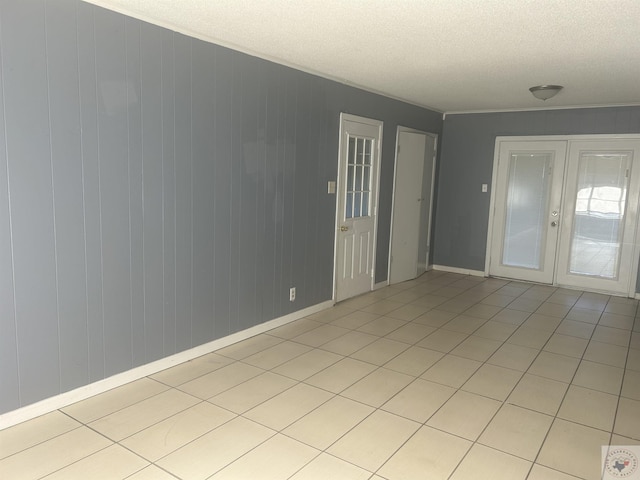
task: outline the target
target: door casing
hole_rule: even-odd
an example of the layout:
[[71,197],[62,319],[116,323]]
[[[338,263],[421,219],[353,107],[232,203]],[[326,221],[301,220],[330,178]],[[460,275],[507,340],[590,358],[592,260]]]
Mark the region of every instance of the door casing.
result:
[[[536,136],[497,136],[495,142],[490,205],[485,260],[485,276],[490,276],[490,267],[492,243],[495,239],[493,234],[494,229],[496,202],[496,187],[498,179],[499,147],[501,142],[555,141],[572,141],[595,140],[604,141],[621,139],[626,140],[640,140],[640,134],[621,134],[617,135],[601,134],[593,135],[558,135]],[[627,295],[631,298],[640,296],[636,293],[638,273],[640,258],[640,205],[635,205],[634,209],[638,213],[635,220],[634,244],[632,248],[630,278]],[[554,285],[571,288],[585,289],[585,287],[566,285],[557,285],[554,277]],[[640,157],[635,164],[635,168],[640,168]],[[611,294],[611,291],[593,290],[593,291]]]

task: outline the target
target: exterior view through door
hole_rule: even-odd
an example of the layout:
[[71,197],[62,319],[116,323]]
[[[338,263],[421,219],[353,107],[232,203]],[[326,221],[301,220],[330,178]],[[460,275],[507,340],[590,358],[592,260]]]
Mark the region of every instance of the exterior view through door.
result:
[[600,136],[555,137],[516,139],[502,136],[496,140],[492,202],[487,251],[487,268],[489,275],[631,296],[635,296],[640,248],[638,241],[638,215],[640,191],[640,137],[630,135],[611,138]]
[[334,300],[339,301],[372,290],[374,279],[378,197],[378,186],[382,132],[382,122],[343,113],[341,119],[338,174],[336,223]]

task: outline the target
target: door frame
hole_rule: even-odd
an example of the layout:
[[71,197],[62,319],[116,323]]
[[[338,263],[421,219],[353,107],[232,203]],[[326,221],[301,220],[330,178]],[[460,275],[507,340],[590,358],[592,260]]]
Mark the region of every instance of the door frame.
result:
[[[419,255],[417,267],[418,276],[426,271],[430,270],[432,266],[429,262],[429,258],[431,251],[431,238],[433,214],[433,205],[435,185],[435,177],[438,147],[438,135],[433,133],[398,125],[396,132],[396,140],[392,197],[389,245],[388,264],[387,285],[391,285],[391,265],[392,249],[394,233],[395,208],[397,179],[397,173],[400,133],[403,132],[421,134],[433,139],[434,147],[433,152],[425,151],[425,157],[423,160],[423,177],[422,190],[424,193],[425,185],[424,181],[425,179],[424,164],[426,164],[427,155],[433,153],[433,162],[431,171],[428,176],[430,182],[429,203],[429,209],[426,224],[426,232],[427,250],[426,259],[421,259]],[[423,269],[422,264],[421,260],[425,260]]]
[[[490,203],[485,260],[485,276],[489,277],[491,254],[496,203],[496,185],[498,173],[499,151],[500,142],[535,141],[567,141],[567,152],[570,150],[570,141],[595,140],[600,140],[604,141],[621,139],[626,140],[640,140],[640,134],[583,134],[581,135],[544,135],[522,136],[496,136],[495,140]],[[638,214],[635,223],[635,241],[632,247],[632,266],[627,294],[628,298],[635,298],[640,296],[636,291],[638,286],[638,275],[640,259],[640,205],[636,205],[636,210]],[[564,287],[584,290],[584,288],[556,284],[555,274],[552,286]],[[568,160],[565,164],[565,174],[569,164]],[[595,290],[607,294],[611,294],[611,292]],[[640,168],[640,157],[638,163],[635,168]],[[556,254],[560,253],[558,248]]]
[[341,215],[339,195],[341,195],[345,180],[341,166],[341,158],[343,147],[344,122],[347,121],[366,124],[378,128],[378,141],[376,158],[377,162],[375,169],[375,198],[372,198],[371,211],[374,218],[372,248],[373,255],[372,260],[372,273],[369,291],[373,291],[375,284],[375,274],[377,254],[376,250],[377,246],[378,216],[381,165],[382,159],[383,127],[383,121],[341,112],[339,119],[339,136],[337,162],[337,177],[335,193],[336,193],[334,232],[334,249],[332,299],[336,304],[338,281],[338,249],[340,222]]

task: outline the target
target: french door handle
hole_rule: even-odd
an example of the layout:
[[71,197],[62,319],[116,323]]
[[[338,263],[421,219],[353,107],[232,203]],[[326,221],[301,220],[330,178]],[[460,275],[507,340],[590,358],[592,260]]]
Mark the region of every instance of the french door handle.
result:
[[342,232],[348,231],[349,227],[345,226],[341,226],[340,229],[341,233]]

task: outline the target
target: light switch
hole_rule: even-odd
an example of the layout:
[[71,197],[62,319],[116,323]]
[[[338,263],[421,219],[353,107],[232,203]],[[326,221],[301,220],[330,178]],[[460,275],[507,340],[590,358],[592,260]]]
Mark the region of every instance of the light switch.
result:
[[482,184],[481,190],[483,193],[487,193],[488,191],[488,184]]
[[336,182],[334,181],[328,181],[328,193],[331,194],[335,194],[336,192]]

